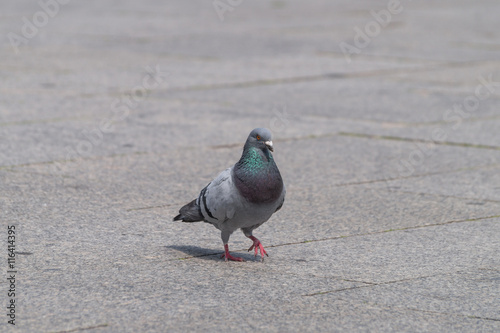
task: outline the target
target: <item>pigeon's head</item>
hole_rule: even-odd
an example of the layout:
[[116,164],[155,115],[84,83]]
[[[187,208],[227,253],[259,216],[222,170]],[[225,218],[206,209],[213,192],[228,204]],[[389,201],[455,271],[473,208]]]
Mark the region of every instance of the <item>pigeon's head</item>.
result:
[[253,130],[252,130],[247,139],[246,145],[250,145],[260,149],[269,149],[272,153],[273,149],[272,135],[271,132],[266,128],[257,128]]

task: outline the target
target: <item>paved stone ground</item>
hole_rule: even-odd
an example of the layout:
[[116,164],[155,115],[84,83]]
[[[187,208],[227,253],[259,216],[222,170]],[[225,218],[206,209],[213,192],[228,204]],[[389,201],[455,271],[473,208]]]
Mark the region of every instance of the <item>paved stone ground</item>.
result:
[[[7,254],[7,225],[16,226],[16,332],[292,332],[317,331],[500,332],[500,3],[496,1],[280,1],[215,1],[182,1],[40,1],[4,1],[0,15],[0,207],[4,258]],[[259,126],[269,127],[275,133],[275,156],[288,187],[286,206],[256,232],[271,256],[262,263],[244,250],[251,244],[239,231],[230,238],[231,249],[248,260],[242,263],[220,261],[222,246],[218,230],[204,223],[188,224],[171,222],[179,207],[196,196],[199,190],[219,172],[236,161],[249,130]],[[1,265],[2,332],[15,331],[7,322],[8,266],[5,258]]]

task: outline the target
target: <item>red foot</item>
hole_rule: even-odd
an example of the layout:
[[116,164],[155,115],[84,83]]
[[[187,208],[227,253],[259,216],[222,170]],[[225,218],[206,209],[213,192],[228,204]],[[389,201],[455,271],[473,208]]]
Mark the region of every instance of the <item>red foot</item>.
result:
[[262,260],[264,260],[264,255],[268,256],[268,255],[260,241],[255,237],[253,236],[248,237],[253,241],[253,242],[252,246],[247,250],[250,251],[253,249],[255,249],[255,257],[257,256],[259,249]]
[[244,260],[243,258],[239,257],[235,257],[233,256],[229,253],[228,244],[224,244],[225,252],[221,257],[221,258],[225,258],[225,260],[226,262],[230,260],[233,261],[238,261],[243,262]]

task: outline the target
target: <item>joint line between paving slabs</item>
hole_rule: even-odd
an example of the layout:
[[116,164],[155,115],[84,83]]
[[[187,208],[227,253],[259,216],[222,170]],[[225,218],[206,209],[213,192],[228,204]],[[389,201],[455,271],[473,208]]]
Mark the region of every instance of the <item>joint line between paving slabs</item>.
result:
[[410,142],[429,143],[438,145],[451,146],[455,146],[467,148],[489,149],[492,150],[500,150],[500,146],[494,146],[479,144],[464,143],[447,141],[437,141],[429,140],[414,138],[408,138],[395,136],[383,135],[378,135],[358,133],[352,132],[339,132],[338,135],[371,139],[397,141]]
[[92,326],[77,328],[72,329],[68,330],[58,331],[52,333],[67,333],[78,332],[88,330],[101,328],[108,327],[110,326],[106,323],[104,324],[103,324]]
[[[344,73],[335,72],[315,75],[310,75],[290,77],[285,77],[273,79],[258,79],[253,81],[235,82],[227,82],[210,85],[197,85],[185,87],[174,88],[170,88],[168,92],[188,91],[209,90],[243,88],[262,86],[270,85],[289,84],[304,82],[338,79],[360,78],[371,77],[382,75],[387,75],[396,74],[402,71],[398,68],[389,68],[387,69],[371,70],[362,72]],[[431,71],[445,67],[450,67],[450,68],[473,64],[472,61],[461,62],[442,62],[437,64],[422,66],[416,66],[416,68],[406,69],[406,73],[411,72]]]
[[[395,191],[399,193],[409,194],[413,194],[429,196],[434,196],[439,197],[450,198],[466,200],[474,200],[481,203],[485,202],[492,203],[500,203],[500,200],[487,199],[483,198],[465,197],[454,195],[447,195],[436,193],[429,193],[423,192],[409,191],[397,189],[393,190],[390,191]],[[389,190],[384,190],[387,191]]]
[[[305,297],[317,296],[345,291],[371,287],[378,286],[388,285],[403,282],[413,281],[443,275],[455,274],[461,271],[455,272],[450,272],[442,274],[441,273],[424,276],[417,277],[379,283],[374,283],[361,281],[357,281],[345,279],[341,280],[353,282],[363,283],[366,285],[345,288],[327,291],[318,292],[309,294],[301,295]],[[485,320],[494,321],[500,321],[500,319],[496,318],[482,317],[480,316],[441,312],[436,311],[426,310],[416,308],[402,307],[397,307],[395,308],[401,309],[420,312],[427,313],[443,315],[451,315],[468,318]],[[389,307],[376,303],[371,304],[378,307],[386,308],[390,309]],[[395,307],[391,307],[392,310]]]
[[[475,319],[485,320],[492,321],[500,321],[500,319],[495,318],[483,317],[479,316],[462,314],[458,313],[440,312],[436,311],[414,308],[398,306],[389,306],[382,304],[370,302],[369,304],[376,307],[389,310],[394,310],[394,309],[418,312],[446,316],[455,316],[464,318]],[[341,300],[348,301],[348,300],[341,298],[338,299]],[[303,296],[309,296],[308,294]],[[355,288],[350,288],[353,289]]]
[[377,303],[370,303],[373,305],[381,308],[390,309],[396,309],[412,311],[424,313],[434,314],[438,315],[453,316],[461,317],[465,318],[476,319],[492,321],[500,321],[500,319],[495,318],[483,317],[479,316],[462,314],[458,313],[440,312],[436,311],[419,309],[418,308],[404,307],[400,307],[396,306],[390,307]]
[[339,289],[324,291],[308,294],[302,295],[305,296],[315,296],[333,293],[344,291],[370,287],[387,285],[392,284],[403,282],[412,281],[427,278],[436,276],[440,275],[444,275],[442,274],[435,274],[426,276],[421,276],[414,278],[409,278],[398,280],[384,282],[378,283],[373,282],[357,281],[356,281],[344,279],[341,280],[352,282],[364,283],[366,285],[350,287]]
[[500,319],[494,318],[484,317],[472,315],[468,315],[455,313],[441,312],[436,311],[419,309],[415,308],[403,307],[396,307],[396,308],[425,313],[435,314],[442,315],[449,315],[474,319],[486,320],[491,321],[500,321]]
[[442,174],[447,174],[483,169],[483,168],[496,167],[500,166],[500,164],[495,163],[493,164],[482,165],[467,167],[463,167],[458,169],[441,171],[423,173],[419,174],[415,174],[407,176],[385,178],[381,179],[376,179],[360,181],[336,184],[335,186],[347,186],[369,184],[381,182],[386,182],[390,181],[407,179],[423,177],[432,176]]

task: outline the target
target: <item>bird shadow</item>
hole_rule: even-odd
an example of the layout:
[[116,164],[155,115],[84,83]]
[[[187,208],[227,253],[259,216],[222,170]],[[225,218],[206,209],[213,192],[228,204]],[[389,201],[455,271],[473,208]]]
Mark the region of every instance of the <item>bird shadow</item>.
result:
[[[199,258],[201,259],[215,261],[221,261],[221,255],[225,252],[221,251],[216,251],[212,249],[208,249],[197,246],[187,245],[170,245],[164,247],[166,248],[176,250],[185,253],[187,257],[177,258],[180,259]],[[237,252],[237,256],[242,258],[246,261],[250,261],[255,260],[253,255],[242,252]],[[234,255],[236,253],[230,252]]]

